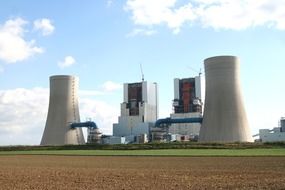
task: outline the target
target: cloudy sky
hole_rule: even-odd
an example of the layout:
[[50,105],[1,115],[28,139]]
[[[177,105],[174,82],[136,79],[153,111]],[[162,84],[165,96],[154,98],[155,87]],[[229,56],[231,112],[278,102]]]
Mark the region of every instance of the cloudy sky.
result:
[[284,86],[285,58],[285,0],[102,0],[98,1],[88,0],[81,1],[73,0],[49,1],[25,0],[0,1],[0,145],[29,144],[39,144],[44,127],[48,108],[49,84],[49,76],[59,74],[77,75],[80,79],[80,114],[83,121],[87,118],[94,119],[102,131],[108,134],[112,134],[112,123],[117,121],[123,96],[122,86],[123,82],[136,82],[141,80],[140,64],[143,65],[145,80],[159,83],[160,117],[167,117],[172,110],[171,105],[173,97],[173,78],[179,78],[195,76],[201,67],[203,71],[203,60],[208,57],[219,55],[235,55],[241,58],[241,75],[244,98],[252,133],[257,133],[259,128],[271,128],[277,126],[279,118],[285,115],[285,90]]

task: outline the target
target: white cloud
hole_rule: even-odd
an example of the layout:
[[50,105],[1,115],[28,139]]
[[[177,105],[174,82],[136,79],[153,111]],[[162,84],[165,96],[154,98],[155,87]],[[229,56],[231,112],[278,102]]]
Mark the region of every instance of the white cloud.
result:
[[106,81],[102,86],[103,91],[106,92],[111,92],[117,90],[122,89],[122,84],[119,84],[112,81]]
[[276,1],[268,0],[188,0],[182,5],[178,5],[178,0],[158,0],[154,1],[150,0],[128,0],[125,6],[125,10],[130,11],[135,25],[150,27],[157,25],[165,24],[176,34],[180,32],[182,26],[186,24],[199,24],[205,27],[211,27],[217,29],[222,29],[241,30],[249,28],[249,27],[264,26],[281,30],[285,30],[285,0],[274,0]]
[[98,90],[81,90],[79,91],[79,95],[84,97],[93,96],[99,96],[106,95],[108,93],[113,92],[119,90],[120,90],[124,87],[123,86],[122,84],[111,81],[107,81],[103,83],[104,84],[99,85]]
[[79,90],[79,96],[95,96],[104,95],[104,92],[95,90]]
[[111,7],[113,4],[114,3],[113,0],[107,0],[107,7]]
[[4,72],[4,68],[0,65],[0,74]]
[[88,118],[90,118],[94,121],[95,121],[100,131],[104,134],[112,134],[112,124],[116,122],[119,114],[118,106],[116,105],[111,105],[106,102],[85,98],[80,98],[80,107],[79,105],[80,110],[81,120],[83,121]]
[[156,25],[165,24],[172,29],[174,33],[177,33],[185,22],[195,20],[195,15],[192,10],[192,6],[190,3],[175,9],[176,0],[154,0],[156,1],[150,0],[128,0],[124,9],[132,12],[132,19],[136,25],[147,26],[151,26]]
[[43,19],[38,19],[34,21],[34,29],[37,30],[41,31],[43,36],[51,35],[54,31],[55,29],[54,24],[53,26],[51,21],[52,20],[50,20],[46,18],[41,18]]
[[136,29],[132,29],[134,30],[128,34],[127,33],[127,37],[132,37],[140,35],[145,36],[149,36],[153,35],[157,33],[155,30],[150,30],[139,28],[134,28]]
[[210,2],[203,0],[196,0],[199,4],[197,13],[201,21],[204,26],[212,27],[216,29],[226,29],[239,30],[246,29],[250,27],[261,26],[273,27],[277,29],[284,30],[285,28],[285,16],[284,12],[285,6],[285,1],[280,0],[275,1],[267,0],[260,0],[256,1],[250,0],[245,0],[241,1],[235,0],[214,0]]
[[71,56],[66,56],[63,61],[59,61],[58,64],[59,67],[62,68],[70,67],[72,65],[76,63],[76,60]]
[[25,60],[34,55],[43,52],[42,48],[36,46],[34,40],[28,41],[24,39],[24,35],[25,31],[24,27],[28,22],[24,20],[21,18],[15,18],[17,19],[12,19],[8,20],[3,24],[5,25],[0,25],[0,60],[2,60],[5,62],[10,63],[14,63],[16,62]]
[[[43,129],[47,112],[48,102],[48,89],[39,88],[27,89],[19,88],[10,90],[0,91],[0,144],[39,144],[41,133]],[[30,142],[25,142],[28,140]]]

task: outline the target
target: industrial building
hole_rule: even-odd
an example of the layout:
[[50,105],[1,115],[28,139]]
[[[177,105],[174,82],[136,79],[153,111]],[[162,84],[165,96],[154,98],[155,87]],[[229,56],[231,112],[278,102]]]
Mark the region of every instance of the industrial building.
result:
[[101,144],[111,144],[109,145],[118,144],[125,144],[127,143],[126,138],[126,137],[109,136],[108,136],[103,136],[101,139]]
[[272,142],[285,141],[285,117],[282,117],[280,120],[279,127],[276,127],[271,130],[269,129],[261,129],[259,130],[259,134],[258,134],[254,136],[259,136],[259,140],[262,142]]
[[135,83],[124,83],[124,100],[121,104],[121,114],[118,119],[118,123],[113,124],[113,135],[118,137],[125,136],[128,142],[134,141],[135,137],[144,134],[150,135],[149,134],[150,127],[154,124],[157,119],[158,115],[158,88],[156,83],[152,83],[145,81]]
[[197,140],[198,138],[202,120],[202,111],[203,105],[202,101],[203,97],[203,81],[200,72],[199,76],[193,77],[195,78],[174,79],[174,92],[173,109],[173,113],[168,118],[160,119],[155,122],[155,126],[151,128],[151,137],[152,141],[157,141],[161,142],[168,141],[180,141]]
[[[201,74],[198,76],[191,78],[185,78],[181,79],[175,78],[174,81],[174,93],[173,108],[173,112],[170,116],[171,120],[172,119],[195,118],[202,117],[203,99],[203,91],[202,93],[203,86],[203,80]],[[200,131],[201,123],[172,123],[169,127],[168,132],[172,134],[177,134],[182,135],[189,136],[190,139],[197,139]]]
[[85,143],[83,135],[81,128],[71,128],[71,124],[76,122],[80,122],[79,110],[78,103],[78,91],[79,79],[74,76],[62,75],[50,76],[50,93],[48,113],[45,127],[41,142],[41,145],[54,145],[77,144],[83,144]]
[[206,87],[205,105],[204,110],[203,121],[200,132],[199,139],[200,142],[252,142],[253,140],[252,136],[251,136],[246,113],[244,106],[240,81],[240,65],[238,57],[232,56],[218,56],[216,57],[211,57],[204,60],[205,69]]

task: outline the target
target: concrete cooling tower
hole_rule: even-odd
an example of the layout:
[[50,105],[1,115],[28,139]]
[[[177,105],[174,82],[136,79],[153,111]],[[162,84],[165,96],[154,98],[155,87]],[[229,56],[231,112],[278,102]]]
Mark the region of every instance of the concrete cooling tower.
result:
[[239,65],[239,61],[238,57],[232,56],[218,56],[216,57],[212,57],[204,60],[206,83],[206,91],[204,115],[199,137],[199,142],[252,142],[253,140],[251,136],[243,101],[240,84]]
[[60,75],[56,76],[50,76],[50,94],[48,114],[45,129],[41,141],[41,145],[54,145],[77,144],[84,144],[84,138],[81,128],[70,129],[70,124],[74,122],[80,122],[77,91],[78,89],[78,78],[73,76]]

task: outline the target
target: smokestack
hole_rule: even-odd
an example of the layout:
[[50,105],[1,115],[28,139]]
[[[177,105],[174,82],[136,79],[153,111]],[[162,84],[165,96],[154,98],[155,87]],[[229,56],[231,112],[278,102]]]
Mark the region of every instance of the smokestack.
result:
[[238,57],[232,56],[218,56],[216,57],[212,57],[204,60],[206,83],[206,91],[204,115],[199,137],[199,142],[252,142],[253,140],[251,136],[242,96],[240,84],[240,74],[239,61]]
[[78,77],[65,75],[60,75],[56,76],[50,76],[50,94],[48,114],[45,129],[41,141],[41,145],[54,145],[77,144],[85,144],[83,134],[81,128],[71,129],[70,124],[74,122],[80,122],[79,110],[78,105],[78,97],[77,93],[78,89]]

